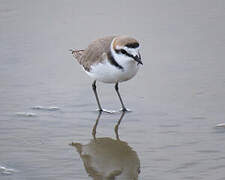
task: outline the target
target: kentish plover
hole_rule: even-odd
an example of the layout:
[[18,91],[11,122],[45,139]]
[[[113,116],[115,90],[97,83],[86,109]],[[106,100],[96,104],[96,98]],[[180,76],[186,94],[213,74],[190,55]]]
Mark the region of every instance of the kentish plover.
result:
[[139,69],[140,65],[143,65],[139,51],[139,44],[137,40],[131,37],[125,36],[110,36],[106,37],[100,38],[91,43],[86,49],[82,50],[71,50],[73,55],[83,67],[84,71],[91,77],[94,79],[92,86],[97,102],[99,111],[104,111],[101,106],[96,89],[96,81],[100,81],[106,83],[115,83],[115,89],[120,100],[122,107],[122,111],[127,111],[125,106],[120,95],[118,87],[118,83],[128,80],[135,76]]

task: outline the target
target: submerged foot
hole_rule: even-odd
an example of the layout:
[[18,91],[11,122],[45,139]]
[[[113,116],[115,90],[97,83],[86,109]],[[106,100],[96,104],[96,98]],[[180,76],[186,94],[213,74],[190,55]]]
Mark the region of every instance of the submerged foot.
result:
[[98,112],[102,112],[111,114],[115,113],[124,112],[131,112],[133,111],[127,108],[122,108],[118,111],[113,110],[101,109],[97,109]]
[[97,109],[98,112],[103,112],[112,114],[116,112],[117,111],[111,110],[101,109]]
[[120,111],[125,112],[132,112],[132,110],[125,108],[121,108]]

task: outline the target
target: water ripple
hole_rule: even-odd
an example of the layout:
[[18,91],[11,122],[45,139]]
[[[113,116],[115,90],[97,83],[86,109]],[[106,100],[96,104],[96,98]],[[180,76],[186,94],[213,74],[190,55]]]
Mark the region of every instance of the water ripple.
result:
[[6,168],[6,167],[0,165],[0,174],[3,175],[10,175],[15,172],[17,171],[15,170],[10,168]]
[[32,112],[17,112],[16,115],[26,117],[33,117],[37,116],[37,114]]
[[220,127],[221,128],[225,128],[225,123],[220,123],[215,126],[219,128]]
[[41,106],[37,105],[39,106],[33,106],[32,109],[37,110],[41,110],[52,111],[56,111],[60,109],[59,107],[55,106]]

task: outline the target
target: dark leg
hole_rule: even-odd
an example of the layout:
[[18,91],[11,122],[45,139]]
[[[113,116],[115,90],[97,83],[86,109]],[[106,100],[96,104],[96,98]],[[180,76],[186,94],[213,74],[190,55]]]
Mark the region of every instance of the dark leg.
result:
[[98,107],[99,109],[97,110],[101,111],[102,111],[102,110],[99,100],[96,88],[96,80],[95,80],[92,85],[93,90],[97,101]]
[[102,111],[99,111],[99,113],[95,123],[92,130],[92,135],[95,140],[96,138],[96,129],[98,125],[98,123],[102,113]]
[[124,112],[128,110],[125,108],[125,107],[119,92],[118,83],[115,84],[115,89],[120,100],[122,107],[122,111],[124,111]]
[[126,112],[124,111],[123,111],[120,118],[117,123],[115,127],[114,126],[114,130],[116,135],[117,140],[121,140],[119,138],[118,129],[121,122]]

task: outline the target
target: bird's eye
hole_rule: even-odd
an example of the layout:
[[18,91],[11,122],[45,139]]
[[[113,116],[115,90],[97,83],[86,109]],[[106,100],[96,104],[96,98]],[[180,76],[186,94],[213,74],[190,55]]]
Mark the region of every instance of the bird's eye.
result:
[[122,49],[121,50],[122,55],[123,54],[127,54],[126,50]]

